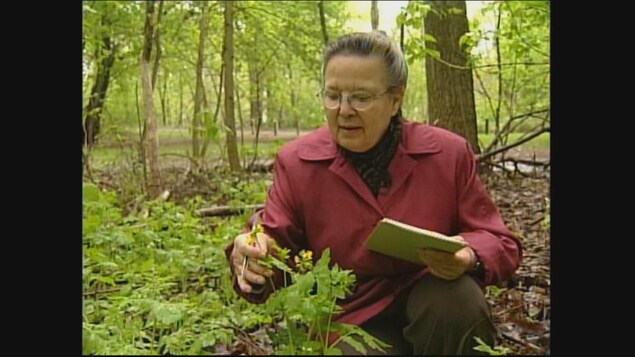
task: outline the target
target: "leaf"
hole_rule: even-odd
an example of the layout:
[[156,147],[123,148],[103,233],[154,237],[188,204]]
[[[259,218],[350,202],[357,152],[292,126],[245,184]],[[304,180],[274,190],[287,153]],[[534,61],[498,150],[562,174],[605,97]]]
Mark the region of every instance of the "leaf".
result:
[[426,54],[432,57],[439,59],[441,58],[440,53],[438,50],[431,49],[427,48],[426,48],[422,51]]
[[341,349],[336,347],[330,347],[325,349],[324,349],[323,353],[325,354],[323,355],[343,355],[343,353]]
[[99,190],[97,186],[91,183],[84,183],[83,186],[83,194],[84,200],[88,202],[92,202],[99,201],[100,195],[100,194]]
[[156,304],[152,312],[155,316],[156,320],[161,323],[168,325],[175,323],[182,320],[183,316],[181,309],[179,307],[172,304]]
[[95,275],[94,279],[105,284],[111,285],[112,286],[116,285],[114,279],[110,277],[96,276]]
[[346,336],[342,336],[342,341],[346,342],[347,343],[351,346],[357,351],[365,355],[367,351],[363,344],[353,338],[353,337],[344,335]]
[[424,34],[424,40],[428,42],[437,43],[437,41],[435,37],[429,34]]

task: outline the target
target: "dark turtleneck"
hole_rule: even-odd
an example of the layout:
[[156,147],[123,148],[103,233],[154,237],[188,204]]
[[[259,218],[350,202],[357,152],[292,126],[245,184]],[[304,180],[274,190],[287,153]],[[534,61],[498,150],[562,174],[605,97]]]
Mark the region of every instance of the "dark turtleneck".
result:
[[357,171],[368,186],[376,198],[380,189],[390,187],[392,180],[388,168],[393,158],[401,138],[401,128],[400,115],[393,116],[386,132],[377,144],[366,152],[358,153],[350,151],[341,147],[339,149],[342,154],[352,165]]

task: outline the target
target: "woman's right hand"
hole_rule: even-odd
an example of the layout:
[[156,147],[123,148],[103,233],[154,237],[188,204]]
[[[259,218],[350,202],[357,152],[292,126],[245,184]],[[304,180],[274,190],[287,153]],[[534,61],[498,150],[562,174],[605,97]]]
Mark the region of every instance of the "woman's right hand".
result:
[[[237,278],[238,285],[241,290],[246,293],[250,293],[254,291],[254,285],[264,285],[267,277],[273,276],[273,271],[259,264],[258,261],[266,256],[268,251],[268,247],[274,243],[273,239],[265,233],[257,233],[257,244],[251,247],[247,242],[250,233],[245,233],[237,236],[234,241],[234,246],[231,255],[231,260],[233,267],[233,271]],[[242,273],[245,256],[249,258],[244,273]]]

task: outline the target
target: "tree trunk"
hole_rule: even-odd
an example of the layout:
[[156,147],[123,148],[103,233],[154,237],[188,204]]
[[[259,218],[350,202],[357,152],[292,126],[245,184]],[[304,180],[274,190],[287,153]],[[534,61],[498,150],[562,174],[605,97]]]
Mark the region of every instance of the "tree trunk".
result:
[[206,13],[207,7],[205,2],[200,3],[201,9],[201,15],[199,25],[199,40],[196,70],[196,83],[194,101],[194,108],[192,130],[192,156],[197,163],[202,159],[201,140],[204,132],[203,123],[201,119],[201,109],[203,102],[203,97],[204,93],[203,86],[203,71],[205,47],[205,42],[207,38],[207,18]]
[[239,91],[240,91],[239,85],[236,85],[235,92],[236,99],[237,109],[240,125],[240,138],[241,148],[244,144],[244,125],[242,113],[240,95]]
[[325,47],[328,43],[328,34],[326,24],[324,6],[324,1],[320,0],[318,3],[319,14],[323,40]]
[[[273,92],[270,86],[266,86],[265,91],[265,117],[268,123],[273,126],[274,136],[277,135],[275,124],[278,118],[274,117],[275,113],[274,108],[272,97],[273,97]],[[266,78],[265,80],[265,85],[267,85]]]
[[296,102],[296,94],[295,87],[293,80],[293,74],[292,67],[293,66],[289,65],[289,71],[290,89],[291,111],[290,109],[291,119],[295,124],[296,132],[297,136],[301,136],[300,135],[299,116],[297,115]]
[[146,4],[146,15],[144,31],[144,42],[141,60],[141,74],[144,110],[146,127],[146,136],[145,140],[148,163],[150,174],[147,184],[147,189],[149,197],[153,199],[160,195],[162,187],[161,173],[158,158],[158,140],[156,120],[156,116],[153,101],[152,75],[150,69],[150,63],[154,30],[156,19],[154,11],[154,1],[148,1]]
[[372,0],[371,3],[371,24],[372,30],[377,30],[378,28],[379,18],[379,14],[376,0]]
[[182,73],[183,72],[179,71],[179,113],[178,126],[181,127],[183,123],[183,100],[184,102],[183,95]]
[[159,6],[154,23],[153,30],[153,34],[154,48],[156,49],[152,73],[152,80],[151,85],[153,90],[157,87],[156,84],[159,68],[160,58],[162,54],[162,50],[160,44],[160,28],[159,26],[163,10],[164,1],[159,1]]
[[234,71],[233,25],[233,1],[224,1],[225,9],[224,13],[225,21],[224,53],[223,62],[225,66],[225,124],[228,129],[226,132],[226,142],[228,157],[230,168],[233,172],[237,172],[241,169],[237,146],[234,112],[234,77],[233,79]]
[[159,89],[159,94],[161,107],[162,117],[162,122],[163,126],[167,126],[166,102],[167,97],[166,99],[167,93],[166,95],[167,83],[167,76],[165,76],[163,80],[163,88],[162,90],[160,86],[158,89]]
[[[424,20],[425,33],[434,37],[437,43],[426,41],[425,46],[440,53],[441,61],[428,54],[426,58],[426,71],[429,119],[431,123],[447,129],[465,137],[472,146],[475,152],[479,153],[476,116],[472,72],[468,62],[468,54],[459,44],[460,37],[469,31],[467,18],[465,1],[426,1],[431,7],[433,11],[428,12]],[[450,8],[462,10],[460,14],[449,13]]]
[[251,134],[255,135],[256,124],[258,121],[260,109],[259,110],[258,90],[259,92],[258,81],[258,74],[255,61],[251,60],[248,62],[249,80],[249,91],[250,113],[250,120]]
[[[94,145],[97,137],[100,131],[100,126],[101,113],[105,103],[107,90],[109,85],[110,72],[114,64],[116,52],[116,48],[113,44],[110,36],[107,35],[102,38],[103,48],[99,47],[96,51],[96,58],[100,59],[97,66],[97,72],[95,81],[91,90],[91,94],[85,112],[84,130],[86,134],[84,142],[90,147]],[[102,25],[107,27],[108,21],[102,17]]]

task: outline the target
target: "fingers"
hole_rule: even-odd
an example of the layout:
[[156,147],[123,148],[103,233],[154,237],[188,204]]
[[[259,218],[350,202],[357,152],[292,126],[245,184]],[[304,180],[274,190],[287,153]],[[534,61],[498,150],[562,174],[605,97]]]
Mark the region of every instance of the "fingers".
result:
[[428,266],[431,274],[437,277],[447,280],[452,280],[456,279],[462,275],[462,272],[452,269],[448,269],[443,267],[437,268],[433,268],[432,266]]
[[465,269],[462,263],[456,259],[455,254],[448,253],[431,249],[424,249],[421,253],[422,261],[428,266],[431,273],[435,276],[448,280],[452,280],[457,278],[465,272]]
[[445,265],[453,261],[454,254],[448,253],[442,251],[431,249],[421,249],[421,257],[424,263],[428,265],[438,266],[441,265]]
[[[261,285],[265,284],[267,277],[273,276],[273,271],[259,264],[258,260],[264,258],[268,250],[267,248],[273,240],[267,235],[263,233],[258,234],[255,246],[247,244],[248,233],[237,236],[234,242],[234,247],[231,256],[234,274],[236,275],[239,288],[243,291],[249,293],[254,291],[254,284]],[[245,266],[245,257],[248,257],[247,263]]]

